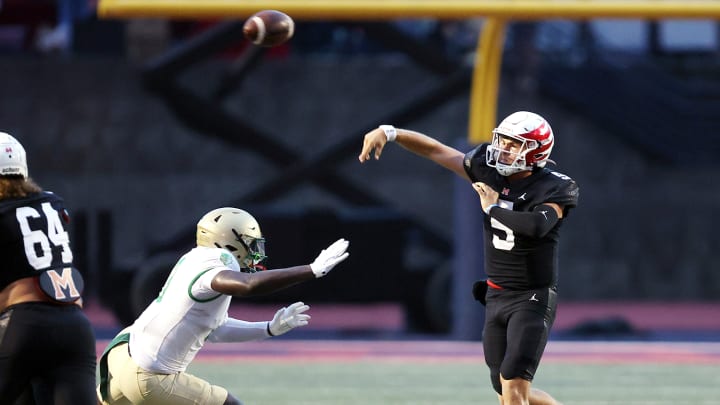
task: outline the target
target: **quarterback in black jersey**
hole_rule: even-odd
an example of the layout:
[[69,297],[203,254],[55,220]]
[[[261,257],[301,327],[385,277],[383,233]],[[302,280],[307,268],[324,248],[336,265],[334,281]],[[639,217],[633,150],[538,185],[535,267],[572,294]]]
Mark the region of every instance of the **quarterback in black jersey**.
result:
[[11,135],[0,131],[0,255],[3,259],[0,275],[0,404],[14,404],[22,395],[22,400],[39,405],[52,404],[96,404],[95,385],[96,357],[94,332],[89,321],[81,310],[82,277],[72,264],[73,257],[68,234],[64,227],[69,218],[62,199],[57,195],[42,190],[28,175],[26,156],[23,146]]
[[476,282],[471,292],[487,307],[483,334],[484,355],[491,374],[491,381],[502,405],[528,404],[537,405],[552,405],[560,403],[547,393],[530,387],[555,319],[558,271],[558,247],[559,233],[563,220],[577,203],[579,192],[578,186],[570,177],[545,167],[554,144],[554,135],[548,121],[535,113],[519,111],[508,116],[494,129],[492,143],[479,145],[468,153],[463,153],[419,132],[382,125],[366,134],[359,158],[361,163],[371,159],[371,154],[378,160],[387,142],[396,142],[405,149],[439,164],[471,182],[480,199],[480,204],[484,214],[484,235],[485,269],[488,279]]

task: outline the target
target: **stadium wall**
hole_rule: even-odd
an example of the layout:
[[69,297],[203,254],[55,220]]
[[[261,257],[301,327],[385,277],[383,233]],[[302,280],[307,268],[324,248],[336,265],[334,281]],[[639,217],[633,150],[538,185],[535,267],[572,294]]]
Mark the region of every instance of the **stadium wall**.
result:
[[[108,271],[136,268],[146,259],[147,246],[160,243],[195,222],[205,211],[231,201],[282,170],[262,157],[206,137],[180,124],[160,101],[142,89],[137,68],[114,58],[69,59],[5,57],[0,65],[0,127],[20,138],[28,150],[31,175],[48,188],[64,196],[74,212],[81,215],[85,234],[81,256],[96,287]],[[720,194],[713,181],[720,172],[718,164],[702,168],[676,167],[650,162],[626,147],[618,138],[566,111],[558,104],[531,93],[518,93],[505,82],[500,89],[499,116],[522,108],[539,112],[551,121],[558,141],[553,156],[562,171],[576,179],[581,187],[580,207],[569,216],[561,249],[561,286],[565,300],[716,300],[720,295],[720,243],[712,220],[720,203]],[[226,100],[223,106],[309,158],[361,128],[374,128],[381,116],[438,83],[439,79],[403,60],[348,59],[342,62],[329,59],[303,60],[280,59],[268,61],[247,80],[236,94]],[[353,155],[335,169],[349,181],[377,194],[395,211],[425,222],[437,233],[451,240],[453,219],[448,198],[453,195],[452,175],[395,147],[384,152],[382,161],[360,166]],[[467,94],[413,123],[412,127],[454,145],[467,136]],[[293,189],[280,199],[262,204],[263,209],[344,211],[353,209],[326,191],[307,185]],[[184,77],[186,85],[206,94],[221,67],[209,64]],[[382,265],[373,257],[367,271],[383,273]],[[442,266],[443,258],[416,256]],[[113,226],[101,227],[109,217]],[[308,261],[317,253],[308,251]]]

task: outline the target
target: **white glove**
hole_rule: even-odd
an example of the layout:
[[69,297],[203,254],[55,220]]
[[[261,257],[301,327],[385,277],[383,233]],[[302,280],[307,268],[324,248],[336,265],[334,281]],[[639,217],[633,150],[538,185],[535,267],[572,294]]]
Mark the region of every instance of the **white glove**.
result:
[[304,304],[303,302],[296,302],[288,307],[284,307],[278,310],[271,321],[268,324],[268,330],[271,336],[278,336],[284,334],[297,327],[307,325],[310,318],[310,315],[302,313],[309,309],[309,306]]
[[347,258],[349,254],[346,250],[349,244],[347,240],[341,238],[325,249],[321,251],[321,252],[310,266],[313,272],[317,278],[324,276],[328,273],[339,263]]

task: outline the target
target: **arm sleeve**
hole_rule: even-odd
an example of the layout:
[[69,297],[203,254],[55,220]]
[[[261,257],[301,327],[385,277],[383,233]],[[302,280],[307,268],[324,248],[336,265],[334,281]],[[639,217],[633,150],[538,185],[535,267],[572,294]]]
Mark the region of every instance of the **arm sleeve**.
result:
[[201,299],[207,299],[218,295],[219,293],[211,288],[211,283],[215,276],[222,271],[229,270],[227,267],[216,267],[206,270],[197,278],[190,288],[190,292],[193,297]]
[[268,321],[256,322],[250,322],[232,318],[228,318],[226,322],[214,330],[209,336],[207,340],[213,342],[239,342],[265,339],[271,337],[268,333]]
[[557,223],[559,219],[555,210],[551,207],[542,203],[529,212],[518,212],[502,208],[496,206],[491,208],[488,214],[491,218],[495,219],[512,230],[516,234],[522,235],[535,238],[540,238],[546,235]]

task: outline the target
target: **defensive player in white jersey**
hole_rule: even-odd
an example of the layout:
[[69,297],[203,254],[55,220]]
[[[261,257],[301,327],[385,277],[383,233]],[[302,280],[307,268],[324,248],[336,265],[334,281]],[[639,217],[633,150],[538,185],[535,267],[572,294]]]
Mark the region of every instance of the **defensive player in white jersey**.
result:
[[306,312],[310,307],[300,301],[279,310],[270,321],[252,322],[229,318],[228,310],[232,297],[265,294],[305,281],[324,276],[339,263],[348,257],[348,241],[339,239],[321,252],[311,264],[258,272],[254,268],[265,258],[264,241],[259,225],[252,215],[240,209],[227,207],[213,210],[202,217],[197,226],[197,246],[181,257],[170,274],[160,293],[131,326],[120,332],[107,347],[100,360],[98,394],[102,404],[182,405],[186,404],[233,405],[242,403],[225,389],[184,372],[206,341],[217,342],[236,342],[258,340],[280,335],[308,323],[310,317]]

